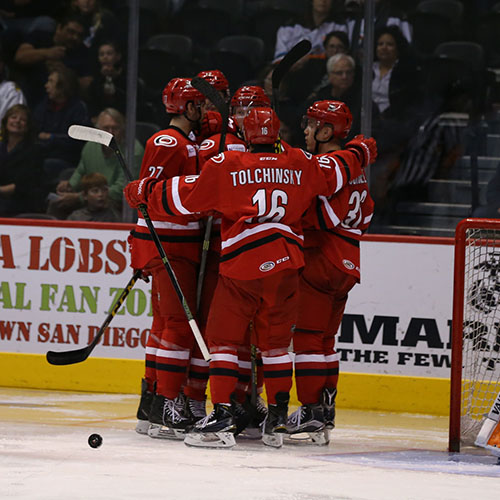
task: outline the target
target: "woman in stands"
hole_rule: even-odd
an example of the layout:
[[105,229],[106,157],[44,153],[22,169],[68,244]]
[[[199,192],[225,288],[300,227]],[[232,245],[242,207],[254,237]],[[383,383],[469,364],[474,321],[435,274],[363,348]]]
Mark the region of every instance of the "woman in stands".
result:
[[28,107],[22,104],[17,104],[8,109],[1,123],[0,160],[0,216],[13,216],[21,213],[41,211],[43,196],[41,187],[42,181],[40,158],[40,154],[35,143],[35,136],[31,118],[31,114]]

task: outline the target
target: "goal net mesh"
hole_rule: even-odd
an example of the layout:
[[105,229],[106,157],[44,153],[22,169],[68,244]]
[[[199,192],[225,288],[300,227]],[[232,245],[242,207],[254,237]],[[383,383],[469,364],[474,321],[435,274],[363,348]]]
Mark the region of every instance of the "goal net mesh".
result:
[[481,427],[483,421],[500,389],[500,223],[499,229],[471,228],[466,229],[465,248],[463,332],[460,437],[462,444],[472,445]]

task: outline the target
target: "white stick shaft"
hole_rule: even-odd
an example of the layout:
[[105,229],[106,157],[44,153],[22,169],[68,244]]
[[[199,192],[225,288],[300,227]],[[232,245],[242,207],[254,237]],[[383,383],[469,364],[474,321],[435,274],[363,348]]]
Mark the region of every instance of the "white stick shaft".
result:
[[189,324],[192,330],[194,336],[199,346],[205,361],[210,361],[210,355],[207,347],[202,336],[195,319],[189,320]]

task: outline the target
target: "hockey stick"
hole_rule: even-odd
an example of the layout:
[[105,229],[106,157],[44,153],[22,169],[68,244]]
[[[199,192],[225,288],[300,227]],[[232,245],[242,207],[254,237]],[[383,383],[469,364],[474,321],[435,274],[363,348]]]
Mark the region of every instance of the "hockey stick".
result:
[[279,101],[279,90],[281,82],[290,69],[296,62],[309,53],[312,46],[309,40],[304,39],[291,48],[289,52],[285,55],[274,69],[272,75],[272,98],[273,108],[278,115]]
[[[175,274],[148,213],[146,204],[141,204],[138,208],[142,215],[157,249],[163,264],[169,276],[175,291],[183,308],[192,332],[205,360],[210,360],[208,349],[202,337],[198,326],[190,309],[186,299],[181,289]],[[114,137],[111,133],[101,130],[89,127],[78,125],[73,125],[69,127],[68,133],[70,137],[80,140],[94,142],[110,147],[114,152],[129,181],[133,179],[121,153]]]
[[107,328],[134,286],[137,281],[141,276],[141,270],[137,270],[132,277],[112,307],[109,313],[92,342],[86,347],[74,350],[59,352],[49,351],[45,354],[48,362],[53,365],[66,365],[79,363],[85,361],[97,345]]
[[[205,95],[205,97],[211,101],[220,113],[222,118],[222,124],[221,135],[218,150],[219,155],[224,151],[229,117],[229,109],[227,104],[224,100],[219,92],[207,81],[200,77],[194,77],[191,81],[192,86]],[[197,306],[197,312],[200,313],[201,304],[201,300],[208,253],[213,222],[213,216],[208,216],[206,223],[199,273],[198,277],[196,302]]]

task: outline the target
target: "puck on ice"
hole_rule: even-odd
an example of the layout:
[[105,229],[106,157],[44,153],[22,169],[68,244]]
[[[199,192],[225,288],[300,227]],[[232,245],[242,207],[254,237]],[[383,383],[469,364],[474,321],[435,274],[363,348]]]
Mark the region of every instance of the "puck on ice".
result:
[[97,448],[101,445],[103,441],[102,437],[98,434],[93,434],[89,436],[88,441],[89,446],[93,448]]

